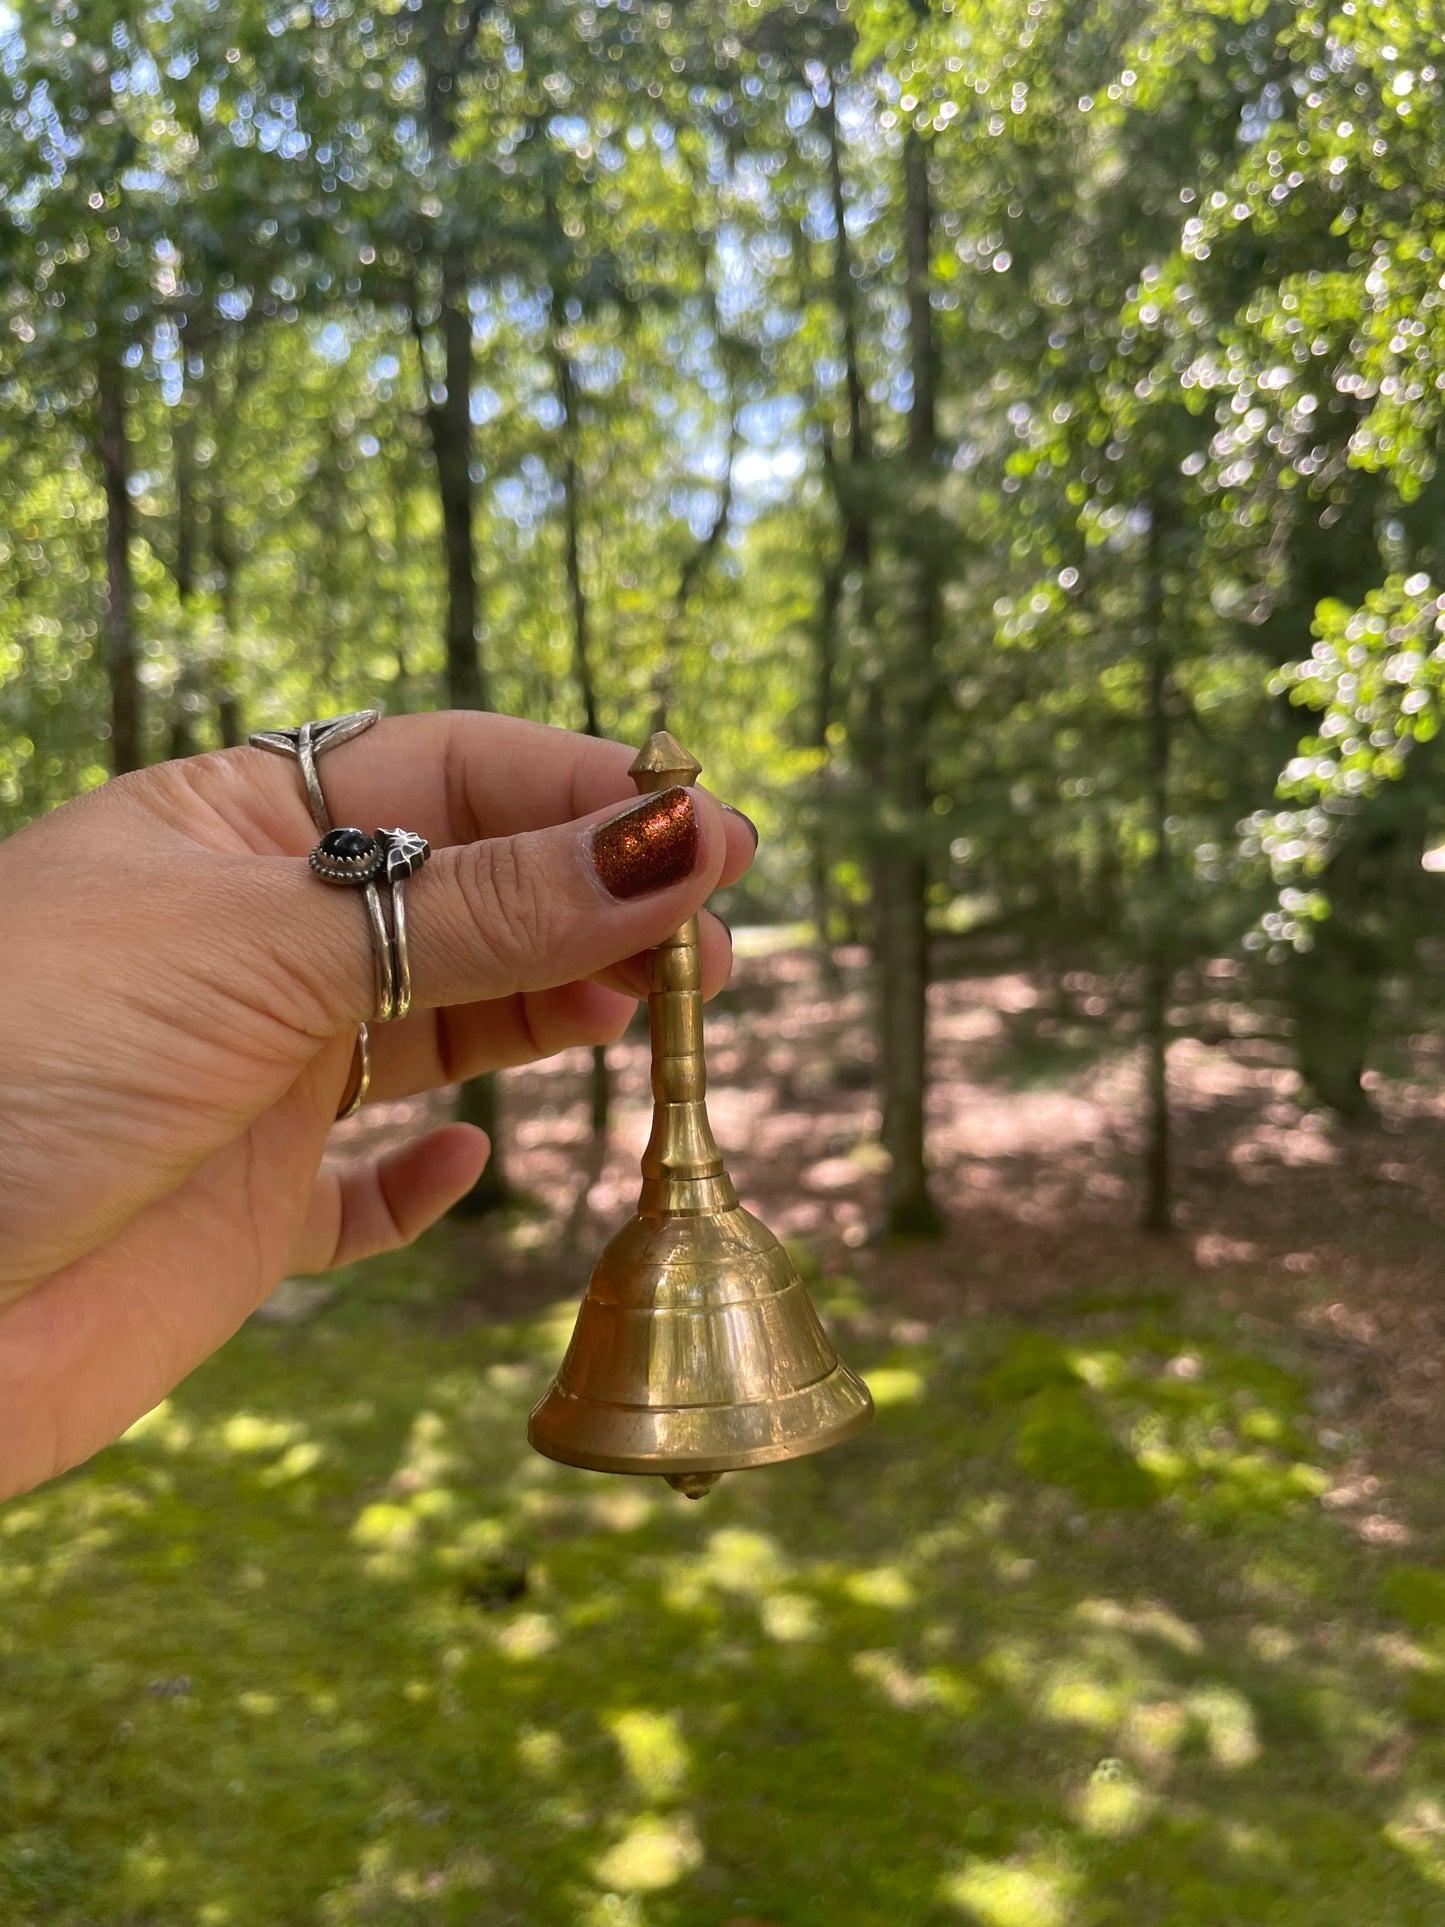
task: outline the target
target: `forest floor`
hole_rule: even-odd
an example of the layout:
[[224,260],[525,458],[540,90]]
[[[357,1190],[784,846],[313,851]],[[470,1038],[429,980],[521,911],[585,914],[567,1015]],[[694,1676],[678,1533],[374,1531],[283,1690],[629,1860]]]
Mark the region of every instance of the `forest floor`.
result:
[[[814,956],[765,930],[741,931],[733,984],[709,1007],[709,1111],[743,1202],[785,1239],[804,1242],[825,1276],[848,1274],[877,1308],[864,1328],[925,1338],[939,1323],[996,1313],[1020,1318],[1056,1299],[1150,1277],[1234,1316],[1241,1331],[1296,1344],[1323,1373],[1325,1397],[1371,1438],[1374,1475],[1342,1509],[1368,1539],[1399,1540],[1406,1527],[1375,1504],[1386,1478],[1445,1462],[1445,1039],[1417,1035],[1388,1054],[1391,1076],[1369,1075],[1374,1117],[1351,1128],[1299,1106],[1288,1044],[1232,993],[1234,968],[1223,961],[1203,978],[1194,1006],[1173,1016],[1211,1041],[1182,1038],[1170,1048],[1175,1236],[1163,1239],[1138,1232],[1143,1071],[1111,983],[1078,972],[1053,985],[1019,970],[975,971],[935,984],[930,997],[934,1078],[928,1122],[933,1191],[949,1227],[942,1242],[894,1249],[873,1239],[882,1208],[876,1081],[862,953],[839,952],[839,983],[825,991]],[[645,1022],[610,1052],[615,1110],[605,1157],[588,1150],[589,1053],[576,1051],[508,1076],[509,1179],[537,1211],[460,1236],[479,1277],[469,1308],[483,1317],[527,1312],[553,1302],[561,1264],[583,1285],[590,1259],[631,1207],[651,1115]],[[357,1154],[446,1113],[446,1100],[377,1107],[342,1134],[341,1155]]]
[[[1061,991],[1002,968],[937,985],[932,1141],[946,1240],[900,1252],[869,1241],[880,1184],[861,972],[826,990],[807,955],[755,937],[710,1018],[713,1119],[744,1199],[791,1242],[841,1347],[874,1386],[877,1423],[843,1450],[726,1481],[700,1506],[647,1482],[572,1473],[526,1451],[525,1415],[559,1357],[593,1254],[631,1206],[647,1111],[645,1043],[615,1049],[617,1118],[605,1159],[588,1150],[585,1052],[506,1078],[512,1177],[532,1202],[499,1220],[441,1226],[413,1251],[325,1282],[291,1281],[232,1344],[92,1466],[0,1511],[0,1920],[10,1927],[1242,1927],[1437,1927],[1445,1917],[1445,1472],[1441,1456],[1445,1083],[1436,1043],[1416,1039],[1376,1084],[1377,1120],[1348,1134],[1296,1107],[1286,1055],[1219,972],[1200,988],[1212,1043],[1175,1046],[1179,1233],[1161,1241],[1134,1232],[1139,1074],[1106,987],[1076,976]],[[350,1127],[352,1152],[419,1121],[420,1107],[385,1106]]]

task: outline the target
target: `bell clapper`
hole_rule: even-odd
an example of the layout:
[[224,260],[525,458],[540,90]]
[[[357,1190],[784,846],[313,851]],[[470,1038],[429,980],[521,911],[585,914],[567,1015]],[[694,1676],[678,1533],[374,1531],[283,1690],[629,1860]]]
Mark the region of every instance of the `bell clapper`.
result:
[[[725,1473],[825,1450],[861,1430],[873,1413],[867,1388],[836,1356],[789,1255],[770,1231],[740,1205],[707,1117],[699,919],[696,915],[647,955],[653,1125],[641,1163],[642,1185],[636,1213],[610,1241],[593,1272],[562,1367],[529,1418],[528,1438],[536,1450],[563,1463],[603,1472],[659,1475],[688,1499],[702,1499]],[[642,796],[696,783],[701,766],[667,731],[658,731],[637,756],[630,771]]]
[[664,1475],[666,1482],[674,1489],[690,1500],[696,1501],[706,1497],[725,1474],[718,1472],[678,1472]]

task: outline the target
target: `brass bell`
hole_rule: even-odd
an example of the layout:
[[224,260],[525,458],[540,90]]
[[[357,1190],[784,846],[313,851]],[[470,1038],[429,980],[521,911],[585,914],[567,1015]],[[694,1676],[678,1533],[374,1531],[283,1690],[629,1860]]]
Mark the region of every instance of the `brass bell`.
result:
[[[854,1435],[873,1415],[867,1387],[837,1358],[790,1258],[771,1232],[740,1205],[707,1120],[698,918],[648,955],[648,986],[654,1114],[637,1213],[608,1243],[591,1277],[562,1367],[529,1418],[528,1439],[538,1452],[566,1464],[613,1473],[658,1474],[690,1498],[701,1498],[723,1473],[822,1451]],[[701,766],[664,730],[652,735],[630,770],[643,795],[695,781]]]

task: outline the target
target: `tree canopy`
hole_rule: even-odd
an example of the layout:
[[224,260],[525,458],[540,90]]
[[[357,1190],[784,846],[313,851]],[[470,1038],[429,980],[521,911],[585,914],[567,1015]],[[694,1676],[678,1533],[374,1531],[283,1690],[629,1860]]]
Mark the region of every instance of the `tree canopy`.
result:
[[1233,951],[1291,1004],[1302,1075],[1323,1102],[1356,1109],[1385,972],[1430,965],[1421,856],[1445,830],[1435,737],[1441,699],[1441,81],[1428,11],[1260,0],[839,0],[807,8],[740,0],[295,0],[24,0],[0,17],[6,100],[0,111],[0,827],[11,828],[116,768],[243,739],[245,729],[350,705],[486,704],[636,739],[662,713],[773,836],[752,905],[872,941],[891,988],[879,1011],[895,1228],[929,1228],[922,1119],[928,978],[955,934],[996,930],[1045,959],[1090,951],[1137,978],[1139,1024],[1155,1050],[1153,1216],[1167,1222],[1165,1053],[1181,971]]

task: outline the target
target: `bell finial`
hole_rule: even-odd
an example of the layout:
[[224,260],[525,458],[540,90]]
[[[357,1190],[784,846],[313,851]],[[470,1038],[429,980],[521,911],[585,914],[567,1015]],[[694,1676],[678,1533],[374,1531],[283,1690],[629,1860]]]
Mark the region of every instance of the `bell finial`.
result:
[[[867,1387],[837,1358],[789,1256],[770,1231],[740,1205],[707,1118],[699,921],[695,915],[647,956],[647,971],[654,1110],[636,1215],[609,1243],[592,1275],[563,1365],[529,1419],[528,1438],[538,1451],[561,1462],[600,1471],[659,1474],[688,1498],[701,1498],[723,1473],[821,1451],[855,1434],[872,1415]],[[664,729],[646,742],[629,772],[643,795],[695,781],[702,766]]]
[[629,771],[640,794],[647,795],[676,785],[691,786],[701,772],[701,766],[668,730],[660,729],[651,735],[636,756]]

